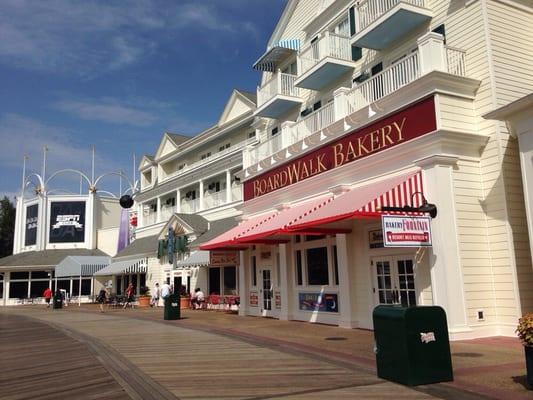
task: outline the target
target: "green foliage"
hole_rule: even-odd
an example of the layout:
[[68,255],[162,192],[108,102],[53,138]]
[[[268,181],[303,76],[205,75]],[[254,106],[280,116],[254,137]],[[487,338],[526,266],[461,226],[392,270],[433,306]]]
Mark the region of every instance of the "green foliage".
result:
[[518,326],[516,332],[524,345],[527,346],[533,346],[533,313],[529,313],[520,318]]
[[14,206],[7,196],[3,196],[5,197],[0,201],[0,258],[7,256],[12,254],[13,248],[13,243],[15,224],[15,218],[16,212]]
[[148,286],[140,286],[139,289],[140,295],[145,296],[149,295],[150,294],[150,290]]

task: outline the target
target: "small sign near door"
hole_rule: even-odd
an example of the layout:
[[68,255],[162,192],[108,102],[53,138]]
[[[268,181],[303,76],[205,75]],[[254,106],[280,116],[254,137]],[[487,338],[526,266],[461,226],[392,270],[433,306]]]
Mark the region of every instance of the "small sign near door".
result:
[[224,251],[210,250],[210,266],[228,266],[239,265],[239,251]]
[[275,290],[277,291],[274,291],[275,304],[275,308],[277,309],[281,309],[281,292],[279,290]]
[[258,291],[250,291],[250,294],[249,303],[251,307],[258,307],[259,301]]
[[431,246],[432,244],[431,229],[431,218],[424,216],[411,217],[405,216],[398,216],[382,215],[382,225],[384,244],[385,247],[412,247]]

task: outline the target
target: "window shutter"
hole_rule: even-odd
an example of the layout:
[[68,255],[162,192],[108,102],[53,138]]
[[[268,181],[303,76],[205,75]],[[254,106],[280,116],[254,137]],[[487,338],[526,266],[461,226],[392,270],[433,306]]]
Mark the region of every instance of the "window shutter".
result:
[[355,7],[351,6],[349,10],[350,31],[350,33],[351,36],[355,35],[356,31],[355,12]]
[[355,61],[356,61],[362,58],[362,48],[357,46],[353,46],[351,47],[352,55],[352,60]]

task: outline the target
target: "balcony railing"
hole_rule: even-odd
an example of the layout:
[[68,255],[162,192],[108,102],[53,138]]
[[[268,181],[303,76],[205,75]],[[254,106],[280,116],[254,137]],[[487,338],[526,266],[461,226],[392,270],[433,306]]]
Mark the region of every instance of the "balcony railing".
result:
[[219,207],[227,202],[226,199],[227,194],[226,190],[219,190],[221,191],[210,193],[206,193],[204,196],[204,208],[208,209],[209,208]]
[[238,185],[231,188],[231,197],[232,201],[241,201],[243,198],[242,189],[242,185]]
[[289,74],[278,72],[271,79],[258,89],[257,94],[258,108],[276,96],[280,95],[296,97],[299,97],[299,88],[295,87],[294,82],[296,80],[297,76]]
[[190,200],[185,200],[181,202],[180,207],[180,212],[185,213],[195,213],[199,211],[200,209],[200,199],[194,199]]
[[160,212],[161,221],[159,222],[167,221],[173,215],[175,211],[175,207],[169,206],[163,206],[161,209],[161,214]]
[[330,57],[351,62],[351,49],[350,38],[331,33],[332,32],[325,32],[321,38],[301,50],[299,58],[300,62],[300,75],[304,74],[326,57]]
[[320,130],[331,124],[335,121],[334,110],[334,105],[332,101],[323,107],[311,113],[290,127],[290,135],[291,139],[289,145],[291,145]]
[[358,31],[361,31],[367,27],[388,11],[401,2],[420,7],[424,7],[425,0],[362,0],[358,7],[359,23],[359,27]]
[[144,214],[143,217],[143,226],[146,226],[154,224],[157,222],[157,213],[155,212],[151,212],[147,214]]
[[419,40],[419,46],[417,50],[377,74],[349,89],[340,90],[335,92],[334,102],[330,103],[295,123],[288,123],[276,137],[244,152],[243,161],[243,168],[245,169],[268,158],[276,153],[283,154],[280,150],[286,149],[290,146],[323,129],[349,115],[397,91],[432,71],[439,71],[458,76],[466,76],[466,53],[460,49],[444,46],[442,36],[434,33],[428,33]]

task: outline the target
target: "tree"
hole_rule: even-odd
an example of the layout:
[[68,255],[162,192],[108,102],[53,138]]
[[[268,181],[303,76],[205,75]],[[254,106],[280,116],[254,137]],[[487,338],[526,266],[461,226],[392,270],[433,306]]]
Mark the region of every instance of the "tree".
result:
[[16,214],[15,207],[8,197],[4,195],[4,197],[0,202],[0,258],[7,256],[12,254],[13,250],[13,242],[14,238],[15,222]]

